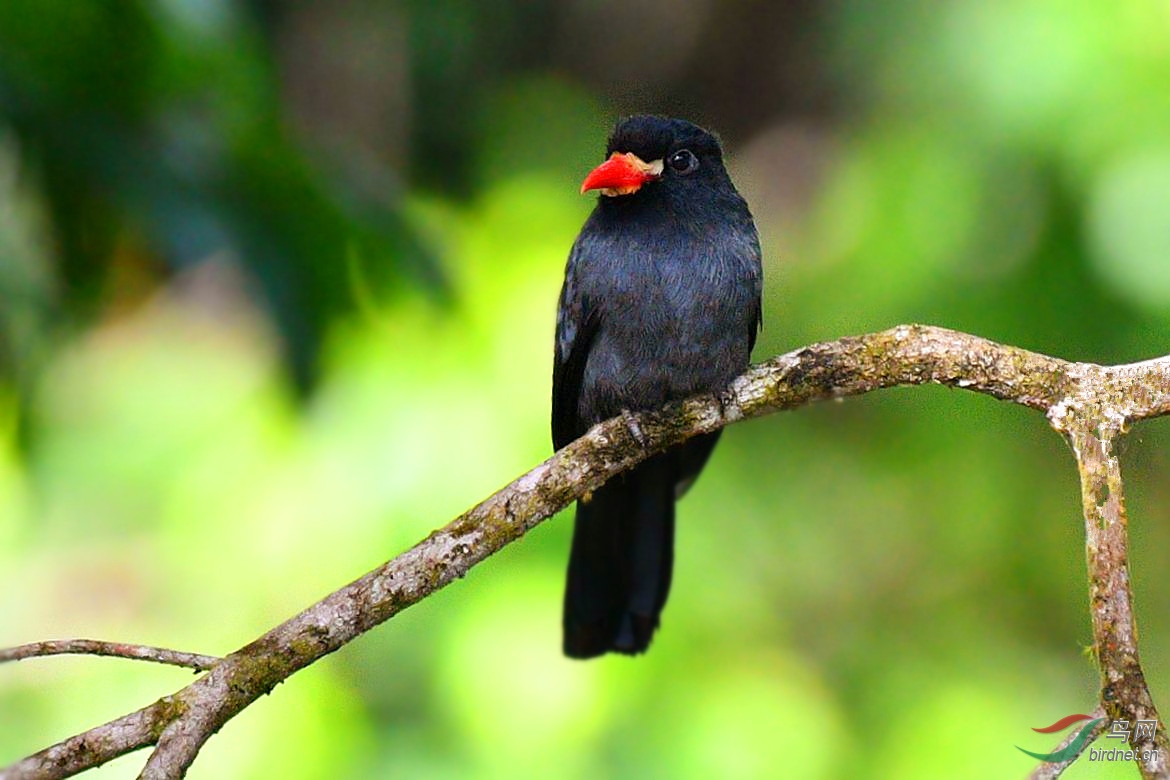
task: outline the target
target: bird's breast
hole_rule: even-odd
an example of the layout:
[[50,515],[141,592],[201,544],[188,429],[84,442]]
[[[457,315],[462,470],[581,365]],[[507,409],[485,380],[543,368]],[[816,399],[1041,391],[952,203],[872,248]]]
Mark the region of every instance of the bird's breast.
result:
[[663,252],[652,246],[628,254],[597,277],[606,287],[597,291],[602,310],[601,323],[584,371],[581,414],[592,421],[608,418],[622,409],[654,408],[668,401],[722,388],[747,366],[758,297],[758,274],[753,274],[750,258],[742,258],[697,242],[693,247]]

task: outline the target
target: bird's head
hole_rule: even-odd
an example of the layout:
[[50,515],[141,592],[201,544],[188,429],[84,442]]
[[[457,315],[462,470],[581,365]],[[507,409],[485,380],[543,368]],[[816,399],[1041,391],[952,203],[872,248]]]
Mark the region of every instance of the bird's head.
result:
[[638,114],[620,121],[611,136],[607,146],[608,159],[588,174],[582,184],[581,193],[598,189],[603,196],[620,198],[663,187],[671,188],[727,180],[723,166],[721,144],[713,134],[685,120]]

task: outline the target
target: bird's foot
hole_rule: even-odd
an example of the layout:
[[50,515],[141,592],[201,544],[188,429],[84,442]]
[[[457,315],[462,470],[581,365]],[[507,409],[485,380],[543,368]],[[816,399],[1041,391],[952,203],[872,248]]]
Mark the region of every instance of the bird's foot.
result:
[[728,387],[715,393],[714,396],[719,408],[719,418],[725,421],[728,417],[729,408],[734,406],[735,399],[732,390]]
[[621,416],[625,423],[627,430],[639,446],[644,449],[648,447],[648,442],[635,414],[627,409],[622,409]]

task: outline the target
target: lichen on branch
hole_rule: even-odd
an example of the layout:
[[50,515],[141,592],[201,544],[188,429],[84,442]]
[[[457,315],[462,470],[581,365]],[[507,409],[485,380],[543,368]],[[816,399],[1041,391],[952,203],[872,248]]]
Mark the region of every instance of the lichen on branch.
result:
[[741,420],[803,406],[814,401],[861,394],[887,387],[936,383],[977,392],[1043,412],[1072,445],[1082,477],[1095,651],[1102,675],[1102,707],[1109,717],[1156,720],[1156,734],[1139,744],[1153,746],[1161,760],[1138,761],[1143,777],[1167,777],[1168,740],[1139,666],[1128,566],[1125,516],[1120,469],[1112,448],[1130,423],[1170,413],[1170,357],[1130,365],[1110,367],[1067,361],[942,328],[909,324],[880,332],[810,345],[754,366],[720,394],[700,396],[650,412],[623,415],[593,427],[585,435],[400,555],[335,592],[230,655],[214,662],[208,672],[176,693],[138,711],[75,736],[0,771],[0,780],[67,777],[142,747],[155,745],[141,778],[181,778],[207,740],[239,712],[287,678],[460,577],[472,567],[569,504],[660,450]]

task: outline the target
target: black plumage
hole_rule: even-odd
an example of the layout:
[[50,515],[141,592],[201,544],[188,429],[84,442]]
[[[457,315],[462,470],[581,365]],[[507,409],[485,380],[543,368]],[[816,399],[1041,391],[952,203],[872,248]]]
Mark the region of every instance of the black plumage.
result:
[[[657,408],[669,401],[722,389],[747,367],[760,323],[761,270],[759,241],[750,211],[727,175],[717,137],[687,121],[636,115],[618,123],[607,145],[611,160],[593,172],[582,187],[603,192],[570,252],[558,310],[553,378],[552,428],[554,444],[559,450],[594,424],[623,412]],[[586,658],[613,651],[634,655],[647,649],[669,591],[673,556],[674,504],[701,470],[719,436],[713,433],[649,459],[593,493],[591,500],[578,502],[564,605],[564,652],[571,657]]]

